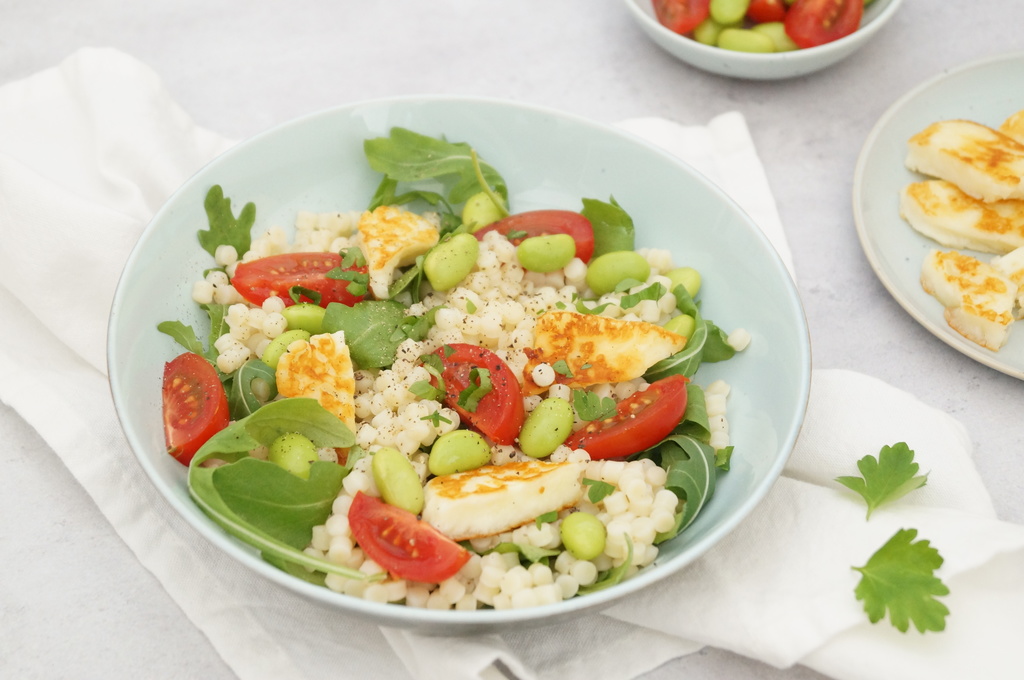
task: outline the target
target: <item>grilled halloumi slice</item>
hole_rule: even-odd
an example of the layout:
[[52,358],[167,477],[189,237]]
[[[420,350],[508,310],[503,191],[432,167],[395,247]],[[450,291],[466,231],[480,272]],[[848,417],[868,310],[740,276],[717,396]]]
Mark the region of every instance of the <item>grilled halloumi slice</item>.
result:
[[989,263],[1009,278],[1018,287],[1016,299],[1017,306],[1014,312],[1015,319],[1024,318],[1024,247],[1020,247],[1003,256],[993,258]]
[[1000,126],[999,131],[1003,134],[1012,138],[1018,142],[1024,144],[1024,110],[1021,110],[1007,118]]
[[332,334],[313,335],[308,342],[300,340],[292,343],[280,358],[275,374],[278,392],[285,397],[306,397],[316,399],[325,409],[339,417],[350,429],[355,430],[355,417],[354,400],[355,388],[354,369],[349,350],[344,338],[344,332],[340,331]]
[[909,139],[906,163],[908,168],[955,184],[966,193],[986,202],[1011,198],[1024,199],[1024,144],[984,125],[967,120],[948,120],[934,123]]
[[986,202],[967,195],[955,185],[944,180],[929,180],[908,185],[901,191],[900,214],[918,232],[950,248],[965,248],[989,253],[1004,254],[1024,245],[1024,200],[1014,199]]
[[540,316],[536,321],[534,347],[523,350],[528,358],[524,373],[524,391],[528,394],[537,394],[548,388],[537,385],[532,376],[534,367],[543,363],[554,365],[561,360],[565,362],[564,368],[555,372],[555,382],[575,387],[626,381],[641,377],[650,366],[682,350],[687,342],[687,337],[666,330],[658,325],[641,321],[630,321],[566,311],[551,311]]
[[417,214],[392,206],[381,206],[370,212],[365,212],[361,217],[357,226],[363,251],[366,256],[371,290],[376,298],[386,300],[389,287],[396,269],[413,263],[418,256],[424,254],[439,241],[439,231],[429,220]]
[[425,502],[422,518],[451,539],[460,540],[495,535],[523,525],[546,513],[558,511],[575,504],[582,494],[582,475],[585,468],[583,463],[530,460],[509,463],[498,466],[489,465],[473,470],[432,478],[425,487]]
[[944,316],[948,324],[955,330],[968,339],[995,352],[1005,344],[1013,318],[1012,311],[1018,287],[1006,276],[994,267],[971,256],[952,251],[932,250],[926,257],[922,266],[921,283],[926,292],[934,296],[945,307]]

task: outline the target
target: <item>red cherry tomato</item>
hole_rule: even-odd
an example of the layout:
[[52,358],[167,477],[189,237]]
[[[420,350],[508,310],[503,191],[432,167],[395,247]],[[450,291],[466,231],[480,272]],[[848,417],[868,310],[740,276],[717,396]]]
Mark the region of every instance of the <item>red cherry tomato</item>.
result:
[[[496,231],[503,235],[513,234],[512,243],[517,245],[525,238],[544,235],[567,234],[573,237],[576,247],[576,256],[584,262],[589,262],[594,249],[594,237],[593,228],[589,220],[581,214],[565,210],[536,210],[510,215],[473,233],[481,241],[487,232]],[[514,235],[522,231],[521,235]]]
[[196,452],[206,441],[229,424],[230,417],[227,397],[216,370],[208,360],[194,353],[184,353],[165,365],[162,386],[163,420],[167,452],[184,465],[188,465]]
[[645,391],[636,393],[618,404],[616,414],[604,420],[591,422],[566,439],[565,445],[574,449],[585,448],[593,459],[622,458],[644,450],[656,444],[670,434],[683,417],[687,401],[686,384],[690,381],[682,375],[673,375],[652,383]]
[[746,15],[750,20],[756,23],[781,22],[785,19],[787,7],[784,0],[751,0]]
[[834,41],[853,33],[858,29],[863,13],[863,0],[797,0],[790,7],[784,20],[785,30],[791,39],[801,48],[808,48]]
[[652,0],[656,16],[661,24],[673,31],[680,34],[689,33],[708,17],[710,0]]
[[[351,306],[363,299],[366,294],[354,295],[349,292],[350,280],[327,278],[326,273],[341,266],[342,257],[336,253],[286,253],[267,257],[239,264],[231,281],[236,290],[249,302],[260,306],[269,296],[277,295],[288,305],[294,304],[288,291],[295,285],[320,293],[321,297],[319,305],[325,307],[332,301]],[[365,275],[368,267],[348,267],[346,270]],[[302,296],[300,301],[313,302],[308,297]]]
[[[446,388],[445,404],[457,411],[461,420],[498,444],[511,445],[518,435],[525,419],[521,387],[515,375],[502,359],[488,349],[465,343],[456,343],[440,347],[436,353],[441,359],[443,366],[442,376]],[[492,388],[479,402],[474,410],[470,411],[459,404],[460,393],[470,386],[470,374],[473,368],[483,368],[488,370]]]
[[446,537],[431,525],[420,520],[409,511],[393,506],[360,491],[356,495],[349,509],[348,518],[351,531],[358,544],[371,559],[395,577],[425,583],[439,583],[455,575],[470,558],[470,553],[456,542]]

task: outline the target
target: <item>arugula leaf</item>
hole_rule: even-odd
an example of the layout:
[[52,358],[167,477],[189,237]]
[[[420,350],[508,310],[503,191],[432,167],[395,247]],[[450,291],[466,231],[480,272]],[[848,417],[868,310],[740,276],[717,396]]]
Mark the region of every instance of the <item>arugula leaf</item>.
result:
[[575,388],[572,392],[572,402],[577,414],[584,421],[604,420],[614,415],[617,410],[617,404],[614,399],[607,397],[602,398],[591,392]]
[[419,302],[421,285],[424,274],[424,267],[425,255],[421,255],[416,257],[414,264],[407,269],[398,279],[391,284],[388,290],[388,298],[393,299],[405,290],[409,290],[412,302]]
[[436,315],[439,310],[445,308],[442,306],[437,306],[427,310],[422,316],[406,316],[391,337],[392,341],[400,343],[408,338],[418,342],[424,340],[427,336],[430,330],[436,324]]
[[346,344],[349,348],[353,364],[362,369],[386,367],[392,365],[398,347],[405,338],[395,339],[397,330],[402,324],[405,318],[403,305],[397,301],[385,300],[372,300],[355,303],[352,307],[339,303],[331,303],[327,306],[323,321],[323,330],[328,333],[344,331]]
[[616,487],[608,482],[587,478],[582,479],[582,485],[591,487],[588,492],[588,500],[592,503],[596,504],[614,492]]
[[[250,359],[239,368],[232,381],[227,393],[230,411],[232,420],[238,420],[252,414],[276,396],[277,392],[275,370],[263,362],[257,359]],[[263,399],[256,395],[253,389],[253,381],[262,380],[267,389]]]
[[371,200],[368,210],[373,210],[383,205],[405,205],[420,199],[433,206],[444,204],[447,208],[447,204],[441,194],[432,191],[416,190],[408,191],[402,194],[396,194],[398,184],[397,180],[386,176],[380,183]]
[[841,476],[835,479],[848,488],[861,495],[867,504],[867,518],[869,519],[873,511],[883,503],[893,501],[926,484],[928,475],[917,475],[920,466],[913,461],[914,453],[904,441],[890,446],[882,446],[877,458],[869,455],[860,459],[857,465],[863,477]]
[[683,349],[675,354],[650,366],[643,377],[649,382],[653,382],[662,378],[678,374],[691,378],[696,372],[703,360],[705,347],[708,340],[709,332],[708,324],[704,321],[699,312],[699,308],[682,285],[677,285],[672,291],[677,300],[677,308],[680,312],[695,317],[695,328]]
[[727,334],[712,322],[708,320],[704,322],[707,330],[707,337],[704,344],[702,356],[702,361],[710,363],[723,361],[733,357],[737,352],[727,341]]
[[683,417],[672,433],[676,434],[690,436],[708,444],[711,435],[705,395],[703,388],[695,383],[690,382],[686,384],[687,402]]
[[198,340],[193,328],[175,320],[162,322],[157,325],[157,330],[169,336],[188,351],[199,355],[204,356],[206,352],[204,347]]
[[208,350],[206,354],[207,358],[215,362],[219,353],[215,346],[217,339],[223,335],[230,332],[230,327],[227,321],[228,305],[223,304],[213,303],[201,306],[206,312],[210,321],[210,329],[208,335]]
[[583,199],[583,208],[580,213],[591,222],[594,232],[595,246],[592,258],[608,252],[635,249],[635,231],[632,219],[617,203],[611,196],[608,203],[595,199]]
[[323,408],[315,399],[296,397],[269,402],[247,417],[233,422],[212,437],[197,451],[191,465],[197,467],[204,462],[214,458],[232,462],[248,455],[249,451],[261,445],[268,446],[281,434],[296,432],[310,439],[318,447],[348,448],[354,445],[355,437],[351,430],[335,415]]
[[681,435],[672,435],[652,449],[660,459],[660,465],[668,472],[665,486],[685,501],[679,523],[679,532],[689,526],[706,503],[713,496],[716,484],[717,469],[715,465],[715,452],[711,446],[692,437]]
[[221,186],[215,185],[210,188],[205,198],[204,205],[210,228],[206,230],[200,230],[197,234],[200,244],[211,256],[215,255],[217,247],[221,245],[230,245],[234,247],[239,257],[249,250],[251,243],[251,229],[254,223],[256,214],[255,204],[250,202],[245,205],[236,220],[232,210],[230,199],[225,197]]
[[852,567],[863,575],[855,590],[856,598],[864,602],[865,611],[873,624],[883,618],[888,610],[890,623],[901,632],[907,632],[911,621],[919,632],[944,630],[948,608],[934,597],[950,594],[949,588],[933,573],[945,561],[927,539],[913,542],[917,535],[917,529],[900,529],[861,567]]
[[199,467],[194,460],[189,470],[188,487],[190,495],[203,512],[230,534],[261,551],[267,562],[279,565],[283,562],[294,566],[286,570],[293,574],[298,566],[361,580],[379,580],[384,574],[369,577],[360,571],[308,555],[302,551],[311,536],[313,526],[324,522],[348,469],[333,463],[319,461],[312,463],[309,480],[303,480],[272,463],[246,457],[232,464],[216,467]]
[[[397,182],[413,182],[444,177],[454,177],[456,181],[449,191],[447,198],[453,204],[463,203],[480,189],[472,148],[467,143],[453,143],[441,138],[434,138],[399,127],[392,127],[388,136],[364,140],[364,152],[372,169]],[[480,160],[479,170],[488,185],[507,202],[508,196],[507,186],[502,176],[491,166]]]
[[720,449],[716,449],[715,454],[715,464],[718,469],[724,471],[728,471],[730,468],[731,458],[733,453],[734,447],[730,445]]

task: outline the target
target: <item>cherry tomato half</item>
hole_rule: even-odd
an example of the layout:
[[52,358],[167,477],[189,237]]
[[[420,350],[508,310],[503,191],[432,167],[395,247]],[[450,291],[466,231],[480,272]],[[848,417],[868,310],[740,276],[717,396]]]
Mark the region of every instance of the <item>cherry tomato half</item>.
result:
[[[362,300],[366,295],[354,295],[348,291],[351,280],[327,278],[326,273],[341,266],[342,257],[336,253],[283,253],[239,264],[231,281],[236,290],[250,303],[260,305],[270,296],[277,295],[288,305],[295,304],[288,292],[294,286],[300,286],[321,294],[319,305],[325,307],[331,302],[338,302],[350,306]],[[366,266],[346,268],[354,273],[367,274]],[[307,297],[302,295],[301,302],[313,302]]]
[[750,20],[757,23],[782,22],[786,15],[787,6],[785,0],[751,0],[746,15]]
[[163,420],[167,452],[184,465],[188,465],[196,452],[206,441],[229,424],[230,417],[227,397],[216,370],[208,360],[194,353],[184,353],[165,365],[162,386]]
[[656,444],[670,434],[683,417],[687,401],[686,384],[690,381],[682,375],[673,375],[652,383],[645,391],[638,392],[619,403],[615,415],[604,420],[590,422],[567,439],[565,445],[574,449],[585,448],[593,459],[622,458],[644,450]]
[[566,210],[538,210],[514,214],[493,223],[475,232],[474,235],[481,241],[487,232],[496,231],[503,235],[514,234],[510,241],[517,245],[524,239],[529,237],[560,234],[567,234],[573,237],[576,247],[576,256],[584,262],[589,262],[594,250],[594,235],[592,225],[588,219],[579,213]]
[[349,509],[348,518],[352,534],[367,556],[395,577],[425,583],[439,583],[455,575],[470,558],[470,552],[407,510],[393,506],[360,491],[356,494]]
[[660,23],[676,33],[683,34],[689,33],[708,17],[709,13],[710,0],[652,0],[656,16]]
[[797,0],[789,8],[784,21],[785,31],[800,48],[808,48],[834,41],[853,33],[858,29],[863,13],[863,0]]
[[[521,387],[515,375],[499,356],[486,348],[464,343],[455,343],[443,346],[435,352],[441,359],[443,366],[442,376],[446,388],[445,404],[457,411],[461,420],[498,444],[511,445],[519,433],[525,419]],[[473,368],[483,368],[488,370],[492,388],[479,402],[471,412],[458,403],[463,390],[470,386],[471,372]]]

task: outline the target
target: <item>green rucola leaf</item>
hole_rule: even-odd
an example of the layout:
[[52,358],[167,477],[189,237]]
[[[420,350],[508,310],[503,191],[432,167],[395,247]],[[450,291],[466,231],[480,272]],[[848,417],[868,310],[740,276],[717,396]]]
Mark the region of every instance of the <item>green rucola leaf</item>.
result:
[[864,602],[865,611],[873,624],[879,622],[888,612],[891,625],[905,633],[912,622],[919,632],[944,630],[948,608],[934,597],[949,594],[949,589],[933,572],[943,564],[943,559],[927,540],[914,541],[917,535],[916,529],[900,529],[861,567],[852,567],[863,575],[855,590],[856,598]]
[[883,446],[877,458],[869,455],[859,460],[857,464],[863,477],[847,476],[839,477],[835,480],[863,497],[868,506],[867,517],[870,518],[872,512],[883,503],[895,500],[926,484],[928,475],[917,475],[920,466],[913,461],[914,451],[909,448],[906,443],[901,442],[891,446]]

